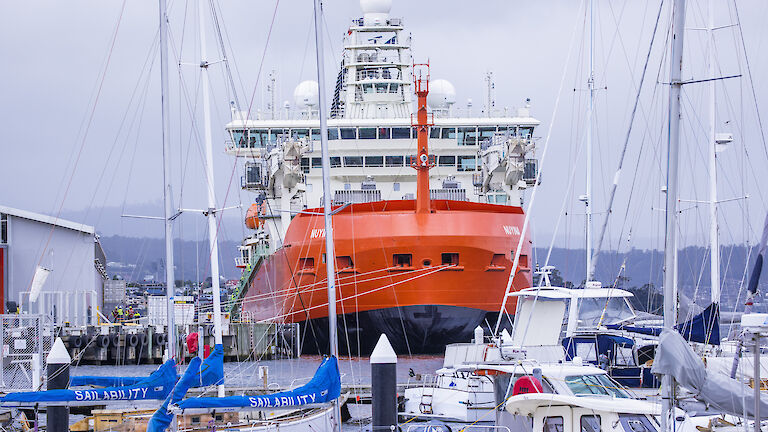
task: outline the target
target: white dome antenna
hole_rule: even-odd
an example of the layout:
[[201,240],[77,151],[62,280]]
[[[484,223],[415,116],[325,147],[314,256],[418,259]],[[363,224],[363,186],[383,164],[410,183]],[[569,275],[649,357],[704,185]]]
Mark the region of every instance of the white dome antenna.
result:
[[442,79],[438,79],[430,82],[430,91],[427,97],[428,106],[433,109],[443,110],[448,109],[456,102],[456,91],[454,86],[448,80]]
[[360,0],[360,5],[364,15],[363,20],[365,26],[370,26],[385,25],[387,20],[388,19],[392,4],[392,0]]
[[319,102],[319,88],[317,82],[312,80],[302,81],[295,89],[293,93],[295,105],[301,108],[312,108],[317,106]]

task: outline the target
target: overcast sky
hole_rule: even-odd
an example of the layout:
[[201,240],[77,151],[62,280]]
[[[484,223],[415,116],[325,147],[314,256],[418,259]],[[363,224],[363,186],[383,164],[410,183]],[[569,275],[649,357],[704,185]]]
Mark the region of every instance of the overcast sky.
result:
[[[64,214],[83,219],[107,234],[161,235],[157,223],[120,219],[120,212],[161,215],[160,199],[162,190],[157,47],[157,5],[155,1],[79,0],[67,1],[4,2],[0,7],[0,51],[5,59],[0,75],[2,89],[0,203],[55,215],[63,204]],[[534,241],[539,247],[548,247],[564,202],[567,213],[558,230],[558,245],[583,247],[583,207],[576,198],[584,192],[584,136],[587,57],[585,7],[579,0],[395,1],[390,15],[403,18],[413,37],[414,60],[431,60],[433,78],[449,79],[457,89],[457,106],[464,107],[470,98],[477,113],[485,102],[485,72],[494,72],[496,107],[517,107],[530,97],[532,114],[539,119],[537,156],[541,157],[548,131],[553,128],[540,192],[532,210]],[[762,118],[768,118],[765,47],[768,4],[761,0],[738,0],[741,25],[716,31],[716,76],[743,75],[717,83],[717,131],[733,133],[736,139],[729,150],[719,155],[720,197],[731,199],[749,193],[749,201],[733,201],[721,206],[722,243],[756,242],[767,205],[759,186],[768,180],[768,155],[760,133],[745,58],[749,61]],[[252,111],[265,108],[265,84],[268,71],[276,70],[279,101],[290,100],[296,83],[316,77],[310,0],[252,1],[227,0],[216,3],[241,102],[252,103]],[[659,2],[596,0],[595,73],[598,90],[595,112],[595,211],[604,212],[656,18]],[[609,248],[660,247],[666,138],[667,64],[662,62],[669,26],[669,0],[663,9],[611,221]],[[174,196],[176,206],[205,208],[202,160],[198,68],[175,62],[198,63],[196,1],[169,1],[172,38],[171,91]],[[681,198],[699,200],[707,197],[706,139],[708,127],[707,85],[691,83],[684,92]],[[223,151],[232,91],[224,79],[222,64],[211,66],[217,197],[228,205],[251,202],[253,196],[239,191],[239,169]],[[342,39],[351,19],[361,15],[357,0],[336,0],[326,5],[326,88],[333,89],[341,53]],[[707,1],[689,1],[684,78],[707,79],[706,31]],[[682,244],[704,244],[707,230],[706,208],[683,211]],[[734,2],[716,0],[715,26],[736,23]],[[238,241],[245,233],[238,209],[226,218],[224,238]],[[204,220],[189,214],[180,220],[184,238],[202,237]],[[209,45],[210,60],[220,57],[213,41]],[[569,189],[570,172],[575,171],[573,190]],[[605,214],[596,216],[596,230]]]

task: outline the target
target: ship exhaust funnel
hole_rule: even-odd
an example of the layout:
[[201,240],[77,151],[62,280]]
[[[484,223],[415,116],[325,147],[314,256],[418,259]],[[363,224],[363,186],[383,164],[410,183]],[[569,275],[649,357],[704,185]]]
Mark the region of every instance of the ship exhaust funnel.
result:
[[[434,156],[429,155],[428,137],[429,135],[429,127],[434,124],[433,117],[428,113],[427,106],[427,96],[429,92],[429,81],[430,77],[429,66],[428,62],[424,64],[413,64],[414,89],[417,96],[417,107],[416,122],[414,123],[412,118],[412,126],[417,129],[417,154],[415,158],[411,157],[411,165],[417,172],[416,213],[431,213],[431,202],[429,182],[429,171],[435,164]],[[425,79],[422,75],[426,75]]]

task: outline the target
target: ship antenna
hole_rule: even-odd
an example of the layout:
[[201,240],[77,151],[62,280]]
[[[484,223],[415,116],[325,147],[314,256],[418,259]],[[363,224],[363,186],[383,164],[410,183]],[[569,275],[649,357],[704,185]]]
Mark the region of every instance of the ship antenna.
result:
[[[429,185],[429,169],[435,165],[434,156],[429,154],[428,139],[429,131],[429,127],[434,124],[433,117],[427,111],[427,96],[429,92],[429,82],[430,76],[429,62],[420,64],[413,63],[414,90],[417,96],[417,108],[416,123],[411,115],[412,125],[417,128],[417,154],[415,158],[411,156],[411,167],[417,170],[416,213],[427,213],[431,212],[431,201]],[[422,78],[424,71],[426,75],[425,79]],[[417,66],[419,69],[417,75]]]

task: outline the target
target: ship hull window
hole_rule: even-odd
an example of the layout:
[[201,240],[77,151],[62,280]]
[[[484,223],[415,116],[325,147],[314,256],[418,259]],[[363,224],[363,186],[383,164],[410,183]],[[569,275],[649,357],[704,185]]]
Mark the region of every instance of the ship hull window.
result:
[[363,165],[363,157],[361,156],[344,156],[344,166],[347,167],[362,167]]
[[439,156],[438,161],[439,166],[448,166],[455,167],[456,165],[456,157],[454,156]]
[[457,169],[460,171],[475,171],[477,166],[476,160],[476,156],[458,156],[458,162]]
[[398,267],[412,267],[412,254],[393,254],[393,266]]
[[360,128],[359,131],[359,138],[362,139],[376,139],[376,129],[374,128]]
[[441,128],[441,138],[444,139],[455,139],[456,137],[456,128]]
[[459,264],[459,254],[457,253],[442,253],[441,256],[441,265],[458,266]]
[[404,163],[404,157],[402,156],[386,156],[385,158],[385,162],[387,167],[402,167]]
[[457,133],[458,141],[458,145],[477,145],[477,129],[473,127],[472,128],[466,127],[458,128],[458,135]]
[[356,129],[354,128],[340,128],[340,131],[341,139],[355,139],[357,138],[356,133]]
[[395,139],[410,139],[411,137],[410,132],[410,128],[393,128],[392,131],[392,138]]

